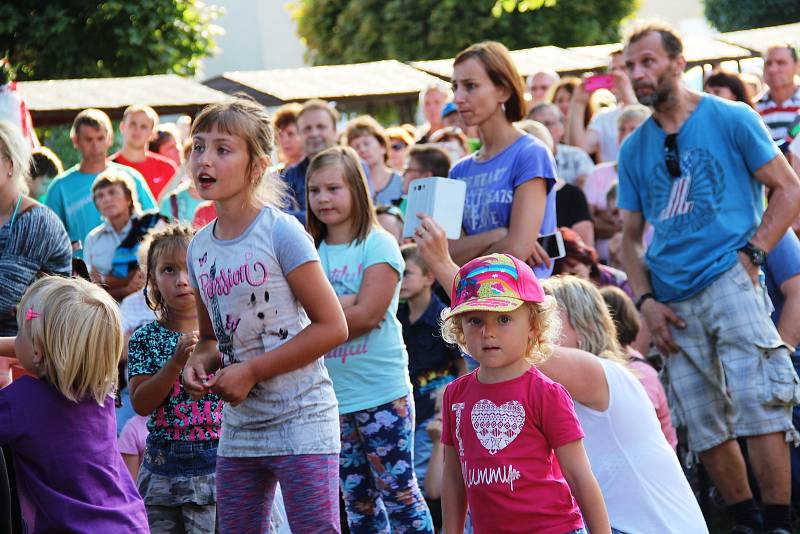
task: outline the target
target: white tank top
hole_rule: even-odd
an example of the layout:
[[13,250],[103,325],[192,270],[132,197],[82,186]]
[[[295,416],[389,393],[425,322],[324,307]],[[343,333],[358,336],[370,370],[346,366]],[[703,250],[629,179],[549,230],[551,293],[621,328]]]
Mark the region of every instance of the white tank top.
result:
[[594,474],[598,481],[605,501],[612,527],[628,534],[674,533],[679,534],[709,533],[700,509],[682,471],[676,455],[662,433],[654,408],[642,386],[632,373],[617,363],[601,359],[609,389],[609,406],[603,413],[575,402],[575,410],[585,433],[584,445]]

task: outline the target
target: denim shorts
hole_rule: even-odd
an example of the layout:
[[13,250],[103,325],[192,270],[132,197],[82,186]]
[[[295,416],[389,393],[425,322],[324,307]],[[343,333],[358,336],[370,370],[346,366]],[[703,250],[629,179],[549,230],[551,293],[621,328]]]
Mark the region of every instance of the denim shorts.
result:
[[729,440],[778,432],[786,433],[787,441],[797,441],[798,436],[792,424],[791,411],[793,405],[800,403],[800,382],[791,361],[791,349],[783,342],[770,318],[772,305],[763,283],[755,285],[739,261],[698,294],[685,301],[669,303],[670,308],[686,322],[686,329],[670,328],[675,342],[681,347],[681,351],[666,358],[665,381],[675,426],[687,426],[689,447],[695,452],[703,452]]

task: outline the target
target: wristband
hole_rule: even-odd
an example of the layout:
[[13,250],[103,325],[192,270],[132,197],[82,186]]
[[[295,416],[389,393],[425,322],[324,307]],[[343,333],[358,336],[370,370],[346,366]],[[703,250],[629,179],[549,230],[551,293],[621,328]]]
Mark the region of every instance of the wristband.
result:
[[654,299],[655,301],[655,296],[652,292],[647,292],[640,296],[635,305],[636,309],[641,312],[641,308],[644,302],[649,299]]

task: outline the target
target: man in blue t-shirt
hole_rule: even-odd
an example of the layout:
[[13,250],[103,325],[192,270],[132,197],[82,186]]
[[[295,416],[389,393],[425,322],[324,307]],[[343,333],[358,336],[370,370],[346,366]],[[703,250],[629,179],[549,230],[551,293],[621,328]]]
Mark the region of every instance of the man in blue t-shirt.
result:
[[96,109],[87,109],[80,112],[74,120],[71,132],[72,142],[81,157],[80,163],[57,176],[51,184],[45,202],[48,207],[52,209],[63,223],[75,250],[79,248],[77,243],[82,243],[90,231],[102,223],[101,216],[94,202],[91,190],[92,183],[98,175],[109,167],[117,167],[129,173],[136,186],[139,202],[143,210],[149,210],[156,207],[155,199],[142,175],[134,169],[111,162],[106,158],[113,141],[113,132],[110,120],[103,111]]
[[[622,258],[641,313],[660,352],[667,356],[665,370],[674,417],[687,428],[689,447],[698,454],[733,515],[739,532],[791,532],[789,505],[790,481],[788,439],[798,438],[791,419],[791,407],[800,401],[800,384],[787,348],[769,317],[771,307],[759,273],[767,253],[783,235],[800,208],[800,182],[777,149],[756,113],[743,103],[731,103],[692,91],[679,83],[686,64],[680,37],[667,25],[651,24],[634,28],[625,44],[625,62],[639,102],[653,108],[653,115],[622,144],[619,162],[619,207],[624,210]],[[748,483],[742,453],[735,439],[747,437],[750,458],[761,492],[764,514],[756,506]],[[653,226],[654,237],[643,261],[643,235],[646,222]],[[763,184],[772,190],[769,206],[764,212]]]

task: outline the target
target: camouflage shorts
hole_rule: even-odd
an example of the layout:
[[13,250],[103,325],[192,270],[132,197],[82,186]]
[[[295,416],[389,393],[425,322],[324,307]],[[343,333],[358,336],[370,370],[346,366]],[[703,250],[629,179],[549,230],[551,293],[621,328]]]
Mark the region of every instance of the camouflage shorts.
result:
[[216,486],[215,481],[216,443],[163,443],[149,438],[144,460],[137,479],[137,486],[145,504],[152,533],[186,533],[211,534],[215,532],[216,522]]
[[152,534],[213,534],[216,530],[216,504],[205,505],[185,504],[178,507],[146,505],[149,526]]

